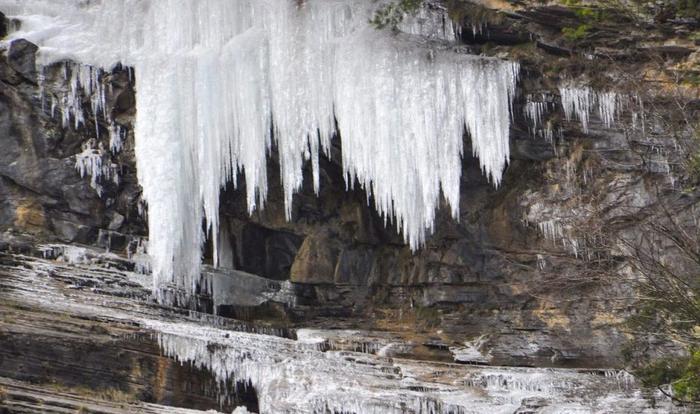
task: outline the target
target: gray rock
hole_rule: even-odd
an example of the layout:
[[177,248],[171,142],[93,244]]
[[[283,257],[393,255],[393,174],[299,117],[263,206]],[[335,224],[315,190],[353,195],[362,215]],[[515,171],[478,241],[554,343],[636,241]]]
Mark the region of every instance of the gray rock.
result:
[[[101,181],[103,195],[101,199],[90,185],[90,177],[81,178],[75,167],[75,155],[88,140],[96,141],[94,123],[102,124],[105,120],[90,118],[90,108],[84,108],[88,118],[86,124],[79,128],[61,128],[60,119],[51,118],[37,98],[40,94],[36,81],[35,56],[38,47],[20,38],[12,42],[7,50],[0,52],[0,157],[0,230],[12,229],[16,231],[39,235],[43,238],[84,243],[97,243],[99,230],[118,229],[127,233],[144,234],[145,230],[143,220],[137,213],[139,191],[135,175],[133,147],[129,141],[133,136],[128,134],[125,150],[118,154],[106,154],[104,161],[120,165],[121,175],[120,185]],[[44,99],[63,93],[68,87],[63,71],[64,63],[45,67]],[[120,94],[131,94],[133,90],[125,71],[103,74],[102,81],[107,82],[116,79],[113,91]],[[117,115],[122,112],[109,110],[119,98],[109,93],[107,97],[107,110]],[[105,130],[100,136],[101,141],[109,140]],[[124,125],[128,127],[130,120],[126,119]],[[108,147],[108,142],[102,142],[103,146]]]
[[123,223],[124,225],[125,217],[120,214],[115,212],[112,216],[112,218],[109,223],[108,228],[110,230],[118,230],[122,227]]
[[37,76],[35,59],[35,55],[38,50],[37,46],[23,39],[17,39],[10,43],[7,53],[7,59],[10,67],[20,74],[29,81],[33,82],[37,82]]
[[8,21],[5,15],[1,12],[0,13],[0,40],[8,34]]

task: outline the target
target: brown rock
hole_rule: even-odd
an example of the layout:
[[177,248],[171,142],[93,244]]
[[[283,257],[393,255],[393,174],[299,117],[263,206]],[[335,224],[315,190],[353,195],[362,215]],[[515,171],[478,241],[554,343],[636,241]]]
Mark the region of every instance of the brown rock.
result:
[[297,255],[291,268],[290,276],[291,281],[299,283],[317,284],[334,283],[336,271],[336,266],[339,256],[339,250],[337,242],[329,231],[323,230],[317,233],[309,235],[304,241]]

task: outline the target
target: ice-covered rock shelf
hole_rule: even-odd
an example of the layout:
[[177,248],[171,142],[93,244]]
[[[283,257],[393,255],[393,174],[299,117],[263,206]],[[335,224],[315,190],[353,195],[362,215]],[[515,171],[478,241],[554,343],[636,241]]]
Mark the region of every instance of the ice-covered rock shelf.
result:
[[[73,90],[90,95],[95,114],[104,108],[98,68],[108,69],[119,63],[135,69],[137,95],[136,150],[139,181],[149,208],[149,247],[157,287],[172,283],[195,291],[204,239],[211,236],[217,261],[218,206],[220,188],[244,175],[249,212],[264,206],[267,192],[267,157],[273,148],[278,150],[287,218],[292,218],[292,195],[301,188],[304,163],[311,161],[313,186],[319,192],[319,155],[329,154],[331,137],[342,136],[342,162],[347,187],[361,186],[385,221],[392,221],[412,249],[419,248],[434,225],[435,211],[443,194],[455,218],[459,216],[460,180],[464,130],[471,135],[472,149],[489,179],[498,186],[509,157],[509,132],[512,100],[518,72],[517,63],[459,53],[450,46],[456,34],[442,11],[423,12],[401,26],[407,33],[376,30],[369,22],[379,3],[369,0],[179,0],[157,1],[0,0],[0,10],[20,20],[22,26],[9,39],[25,38],[40,46],[40,62],[44,65],[67,59],[86,65],[70,73]],[[52,103],[67,124],[80,125],[83,114],[75,105],[78,99],[74,92]]]
[[[57,337],[63,337],[66,329],[76,320],[96,321],[126,332],[137,330],[151,334],[157,339],[164,354],[181,362],[208,369],[218,381],[234,380],[253,387],[261,413],[324,413],[328,412],[365,413],[510,413],[534,407],[543,413],[644,413],[669,412],[661,400],[655,409],[644,399],[633,377],[622,371],[611,370],[515,368],[466,365],[390,357],[381,348],[370,346],[352,351],[333,346],[350,338],[361,343],[365,334],[368,344],[387,334],[311,329],[298,330],[295,340],[262,329],[257,334],[231,319],[180,311],[147,302],[148,278],[128,271],[133,265],[125,258],[80,247],[51,245],[40,248],[46,258],[14,254],[0,253],[0,310],[13,312],[14,308],[50,315],[65,315],[55,327]],[[26,332],[24,321],[9,318],[3,328],[8,332]],[[390,343],[397,348],[404,345],[399,338]]]

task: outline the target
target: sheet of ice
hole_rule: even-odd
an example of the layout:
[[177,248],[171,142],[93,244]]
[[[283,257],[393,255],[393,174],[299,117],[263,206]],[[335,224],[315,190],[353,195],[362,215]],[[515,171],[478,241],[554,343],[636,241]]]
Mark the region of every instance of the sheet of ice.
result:
[[[394,223],[412,249],[419,248],[434,225],[435,211],[443,193],[454,217],[458,218],[463,132],[468,131],[483,171],[497,187],[509,158],[510,108],[518,71],[517,63],[456,53],[445,40],[455,36],[443,13],[436,18],[419,15],[405,23],[409,35],[376,30],[368,23],[378,3],[368,0],[309,0],[302,2],[286,0],[96,0],[0,0],[0,10],[21,19],[22,27],[10,37],[26,38],[40,46],[39,63],[47,64],[67,58],[84,64],[71,72],[76,87],[91,97],[94,114],[104,110],[103,93],[97,89],[98,68],[108,69],[119,63],[135,68],[137,99],[135,136],[138,176],[149,213],[149,245],[156,287],[172,283],[194,291],[198,280],[204,237],[211,237],[218,258],[219,188],[243,175],[249,212],[264,206],[267,192],[267,157],[274,143],[278,151],[287,219],[291,219],[292,196],[302,185],[302,166],[310,160],[314,190],[319,191],[319,155],[329,153],[331,137],[342,135],[342,163],[348,188],[360,183],[380,214]],[[57,103],[64,118],[80,126],[82,118],[73,94]]]

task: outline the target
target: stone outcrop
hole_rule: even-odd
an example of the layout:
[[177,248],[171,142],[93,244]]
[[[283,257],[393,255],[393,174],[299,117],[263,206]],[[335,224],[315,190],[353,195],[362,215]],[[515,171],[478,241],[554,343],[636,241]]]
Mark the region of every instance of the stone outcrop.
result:
[[[0,154],[0,191],[3,201],[0,207],[0,222],[4,231],[38,235],[42,238],[89,244],[108,243],[116,238],[114,248],[124,248],[125,238],[114,237],[109,232],[143,233],[143,220],[138,213],[138,199],[139,189],[136,181],[133,157],[133,143],[129,142],[120,155],[106,155],[119,165],[120,185],[104,184],[105,190],[101,198],[90,185],[90,178],[82,179],[76,168],[76,157],[82,150],[82,145],[95,136],[95,127],[101,130],[101,139],[109,142],[105,121],[95,121],[94,115],[89,124],[81,128],[63,128],[58,117],[51,117],[51,96],[67,88],[68,80],[64,79],[62,64],[57,64],[44,70],[41,76],[45,78],[40,86],[35,61],[36,45],[20,40],[11,43],[0,57],[0,98],[1,112],[0,132],[3,150]],[[104,82],[109,82],[113,90],[109,103],[113,116],[118,119],[126,111],[133,113],[133,90],[126,71],[117,71],[105,76]]]

